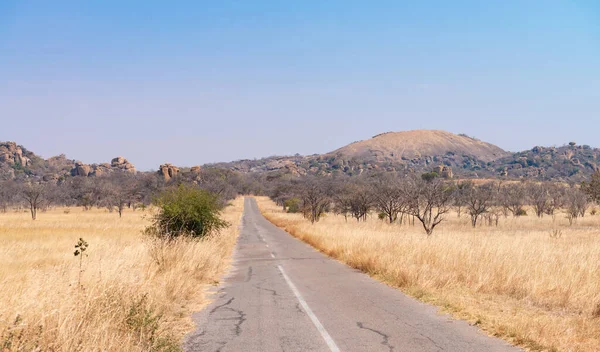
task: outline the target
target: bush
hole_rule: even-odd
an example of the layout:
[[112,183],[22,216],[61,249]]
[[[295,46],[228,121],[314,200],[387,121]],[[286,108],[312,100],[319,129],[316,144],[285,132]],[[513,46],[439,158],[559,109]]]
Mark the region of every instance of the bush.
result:
[[154,216],[152,224],[145,230],[146,234],[169,240],[182,236],[187,236],[196,238],[200,238],[214,233],[230,225],[219,217],[222,207],[217,196],[207,191],[192,187],[182,185],[177,188],[167,190],[154,200],[154,203],[159,209],[158,213]]
[[515,216],[526,216],[528,215],[526,210],[521,208],[516,211]]
[[287,210],[288,213],[298,213],[300,210],[300,200],[297,198],[292,198],[285,201],[285,206]]

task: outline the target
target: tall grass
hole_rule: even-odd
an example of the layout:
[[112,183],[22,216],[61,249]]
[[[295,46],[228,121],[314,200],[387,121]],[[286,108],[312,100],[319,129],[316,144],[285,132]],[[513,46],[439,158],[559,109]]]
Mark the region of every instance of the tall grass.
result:
[[[43,212],[35,222],[24,212],[0,214],[0,351],[178,351],[181,337],[193,327],[191,312],[198,310],[207,303],[204,292],[207,285],[215,283],[226,267],[238,234],[238,227],[243,209],[243,199],[237,199],[224,212],[224,218],[233,225],[217,235],[201,241],[180,240],[169,246],[145,238],[140,232],[148,224],[147,213],[127,211],[122,218],[98,209],[87,211],[72,208],[69,212],[59,209]],[[79,259],[73,255],[74,247],[80,237],[90,243],[83,260],[82,285],[78,285]]]
[[563,215],[539,219],[534,216],[501,219],[498,227],[479,226],[473,230],[467,218],[459,218],[454,213],[439,227],[431,238],[427,238],[419,225],[390,225],[372,217],[367,222],[345,221],[343,217],[330,214],[318,223],[312,225],[297,214],[287,214],[268,199],[262,197],[258,203],[264,215],[272,222],[327,254],[353,267],[361,270],[417,298],[440,306],[457,316],[480,326],[487,332],[533,350],[588,351],[600,351],[600,216],[587,216],[571,227]]

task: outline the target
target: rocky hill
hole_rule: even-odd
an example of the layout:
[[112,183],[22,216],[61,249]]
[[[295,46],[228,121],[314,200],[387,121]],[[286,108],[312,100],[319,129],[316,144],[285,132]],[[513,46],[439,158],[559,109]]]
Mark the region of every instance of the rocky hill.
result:
[[18,145],[14,142],[0,142],[0,179],[28,178],[30,177],[42,179],[46,181],[57,180],[71,176],[99,176],[113,172],[120,172],[137,173],[134,165],[122,157],[117,157],[111,160],[111,163],[91,164],[85,164],[79,161],[68,159],[64,154],[50,158],[46,160],[36,155],[22,146]]
[[[288,175],[296,176],[310,174],[327,176],[344,175],[353,176],[371,172],[391,171],[405,173],[435,172],[446,178],[471,178],[530,179],[580,182],[600,168],[600,150],[586,145],[578,145],[573,142],[560,147],[535,147],[530,150],[514,153],[509,153],[495,146],[464,135],[456,135],[442,131],[409,131],[381,134],[365,141],[355,142],[331,152],[320,155],[275,156],[256,160],[244,160],[206,165],[202,168],[219,168],[244,173],[260,173],[272,178]],[[110,163],[88,164],[69,159],[62,155],[45,160],[13,142],[0,143],[0,179],[34,177],[48,181],[71,177],[92,177],[114,172],[136,173],[135,167],[123,157],[114,158]],[[157,173],[167,181],[179,174],[190,172],[197,173],[202,169],[198,166],[182,169],[167,163],[160,166]]]
[[358,159],[370,162],[399,162],[437,156],[452,155],[468,156],[481,161],[489,162],[510,154],[494,145],[463,135],[456,135],[445,131],[433,130],[414,130],[415,131],[381,133],[370,139],[353,143],[326,154],[347,159]]
[[446,178],[484,178],[553,180],[579,182],[590,176],[600,166],[600,150],[589,146],[579,146],[574,143],[559,147],[536,147],[530,150],[516,153],[509,153],[494,145],[463,135],[457,135],[442,131],[421,131],[416,131],[384,133],[364,141],[355,142],[331,152],[320,155],[302,156],[278,156],[260,159],[211,164],[210,166],[230,169],[242,172],[266,173],[275,177],[286,174],[295,175],[311,174],[322,175],[346,174],[351,176],[374,171],[391,171],[407,173],[416,172],[435,172]]

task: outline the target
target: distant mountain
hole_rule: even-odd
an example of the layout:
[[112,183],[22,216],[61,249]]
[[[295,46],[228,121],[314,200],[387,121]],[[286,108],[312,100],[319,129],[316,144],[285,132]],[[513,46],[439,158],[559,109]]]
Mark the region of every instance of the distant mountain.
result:
[[284,175],[302,175],[306,174],[327,175],[344,174],[352,176],[368,172],[391,171],[405,173],[436,172],[445,177],[457,178],[484,178],[549,180],[578,182],[588,177],[600,166],[600,150],[589,146],[579,146],[574,143],[559,147],[536,147],[530,150],[516,153],[507,152],[496,146],[465,135],[456,135],[445,131],[429,130],[419,130],[402,132],[390,132],[377,135],[367,140],[355,142],[331,152],[320,155],[300,156],[276,156],[252,160],[245,160],[207,165],[207,167],[219,167],[246,173],[265,173],[273,177]]
[[69,159],[63,154],[58,156],[52,157],[46,160],[38,156],[24,147],[14,142],[0,142],[0,180],[4,179],[25,178],[37,178],[45,181],[58,180],[72,176],[99,176],[103,174],[118,171],[136,173],[135,167],[124,158],[120,157],[112,159],[111,163],[93,164],[83,164],[82,162]]
[[469,156],[481,161],[489,162],[510,154],[494,145],[463,135],[456,135],[445,131],[433,130],[414,130],[415,131],[381,133],[370,139],[353,143],[327,154],[348,159],[356,158],[371,162],[398,162],[427,157],[442,156],[451,154]]
[[[371,172],[397,172],[407,174],[411,173],[436,172],[445,178],[483,178],[548,180],[577,182],[585,179],[600,167],[600,150],[586,145],[580,146],[573,142],[561,147],[535,147],[530,150],[514,153],[507,152],[496,146],[465,135],[457,135],[443,131],[418,130],[414,131],[384,133],[363,141],[355,142],[331,152],[320,155],[300,156],[281,156],[204,165],[203,168],[221,168],[243,173],[264,173],[268,179],[289,175],[294,176],[310,174],[327,176],[336,175],[353,176]],[[112,172],[136,172],[135,167],[122,157],[114,158],[111,163],[95,164],[86,164],[69,159],[62,155],[45,160],[13,142],[0,142],[0,179],[33,177],[50,181],[67,177],[84,176],[92,177]],[[176,174],[177,167],[166,164],[161,166],[162,176]]]

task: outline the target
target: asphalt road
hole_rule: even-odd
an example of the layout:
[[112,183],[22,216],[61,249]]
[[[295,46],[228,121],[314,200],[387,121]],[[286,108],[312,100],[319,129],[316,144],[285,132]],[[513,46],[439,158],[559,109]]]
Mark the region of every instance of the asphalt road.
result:
[[202,311],[194,315],[198,328],[185,339],[184,350],[189,351],[373,351],[458,351],[462,352],[515,351],[519,350],[498,339],[490,338],[466,322],[454,320],[438,313],[436,308],[419,302],[377,281],[322,254],[268,222],[260,213],[254,199],[246,198],[240,237],[236,248],[232,270],[214,296],[214,302]]

